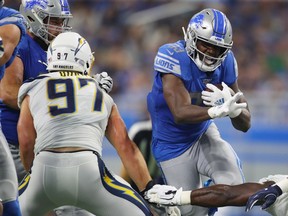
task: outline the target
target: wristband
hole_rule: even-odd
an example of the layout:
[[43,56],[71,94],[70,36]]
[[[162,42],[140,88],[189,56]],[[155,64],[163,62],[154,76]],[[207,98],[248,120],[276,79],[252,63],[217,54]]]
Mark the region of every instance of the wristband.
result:
[[213,119],[217,117],[217,115],[215,111],[215,107],[212,107],[208,109],[208,115],[209,115],[211,119]]
[[274,187],[274,185],[278,185],[278,186],[282,191],[282,193],[287,193],[288,191],[288,179],[285,179],[273,185]]
[[242,110],[243,109],[239,109],[235,110],[235,111],[230,113],[229,116],[231,118],[235,118],[241,114]]
[[144,197],[145,196],[145,192],[146,192],[154,186],[155,184],[153,180],[150,180],[146,185],[145,189],[139,193],[142,195],[140,196]]
[[192,191],[182,191],[180,198],[180,205],[187,205],[191,204],[191,195]]

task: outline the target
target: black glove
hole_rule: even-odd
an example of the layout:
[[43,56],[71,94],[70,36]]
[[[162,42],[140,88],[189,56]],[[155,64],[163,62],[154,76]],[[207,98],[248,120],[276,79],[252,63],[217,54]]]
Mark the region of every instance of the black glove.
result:
[[246,205],[246,211],[247,211],[251,210],[256,203],[260,202],[264,202],[261,206],[263,210],[264,210],[271,206],[282,193],[282,192],[281,188],[277,185],[273,185],[266,188],[260,190],[251,196],[249,198]]

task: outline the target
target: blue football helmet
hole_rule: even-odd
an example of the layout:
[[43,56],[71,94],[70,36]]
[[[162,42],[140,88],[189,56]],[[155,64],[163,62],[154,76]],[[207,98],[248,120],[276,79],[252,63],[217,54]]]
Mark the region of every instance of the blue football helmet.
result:
[[[22,0],[19,10],[26,20],[28,24],[29,31],[30,31],[38,37],[48,44],[60,33],[71,30],[71,27],[69,26],[69,22],[72,17],[70,10],[69,5],[67,0]],[[61,24],[54,24],[51,22],[51,18],[57,18],[61,19]],[[56,34],[50,33],[51,29],[58,33]]]
[[[186,43],[186,49],[187,53],[201,71],[208,72],[214,71],[218,67],[225,58],[228,52],[232,47],[233,43],[232,38],[232,28],[230,22],[223,12],[218,10],[208,8],[210,9],[205,9],[194,15],[191,19],[188,25],[186,33],[183,27],[184,39]],[[197,40],[216,46],[220,54],[217,56],[210,56],[200,51],[197,47]]]

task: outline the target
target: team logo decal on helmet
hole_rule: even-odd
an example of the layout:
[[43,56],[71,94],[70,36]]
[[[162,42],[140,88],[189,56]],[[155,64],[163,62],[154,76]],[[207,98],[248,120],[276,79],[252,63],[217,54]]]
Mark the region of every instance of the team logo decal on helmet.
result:
[[204,15],[200,14],[198,15],[194,18],[192,18],[189,24],[192,24],[193,23],[197,29],[201,26],[202,26],[203,21],[204,17]]
[[48,0],[27,0],[26,2],[25,9],[32,9],[36,6],[38,6],[42,8],[42,9],[46,9],[47,8]]

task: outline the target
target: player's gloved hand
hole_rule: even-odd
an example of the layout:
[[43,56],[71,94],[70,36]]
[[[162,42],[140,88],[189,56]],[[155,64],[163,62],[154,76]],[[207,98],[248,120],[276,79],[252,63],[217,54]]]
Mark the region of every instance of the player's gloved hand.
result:
[[288,175],[283,175],[277,174],[275,175],[270,175],[267,177],[261,178],[259,181],[259,183],[263,183],[269,181],[274,181],[276,183],[282,181],[284,179],[288,178]]
[[[236,94],[226,101],[221,105],[213,107],[212,106],[209,110],[208,108],[208,114],[212,119],[214,118],[218,118],[225,117],[225,116],[233,114],[238,113],[240,114],[242,110],[242,109],[247,107],[247,103],[236,103],[241,97],[244,94],[241,92],[237,92]],[[238,112],[240,111],[240,113]]]
[[178,189],[178,191],[176,187],[167,185],[162,185],[156,184],[149,190],[145,193],[145,198],[148,202],[152,203],[156,203],[156,204],[172,206],[177,205],[181,205],[181,200],[182,188]]
[[275,185],[270,186],[261,190],[260,190],[251,196],[249,198],[246,205],[246,211],[248,211],[252,209],[254,205],[258,203],[259,202],[264,202],[261,206],[263,210],[264,210],[271,206],[282,193],[282,191],[280,187],[278,185],[274,184]]
[[203,99],[203,103],[208,106],[215,106],[222,105],[225,101],[229,100],[232,96],[230,90],[230,89],[223,81],[222,84],[223,88],[221,91],[219,88],[212,84],[208,83],[206,86],[207,88],[211,90],[212,91],[202,91],[201,98]]
[[179,208],[175,206],[169,206],[171,207],[167,207],[166,212],[168,216],[181,216],[181,212]]
[[0,36],[0,59],[4,54],[4,47],[2,38]]
[[[207,88],[211,90],[211,92],[209,91],[202,91],[202,93],[201,98],[203,99],[203,103],[208,106],[218,106],[223,104],[227,101],[234,95],[235,95],[234,91],[230,88],[223,82],[222,83],[223,88],[221,91],[219,88],[212,84],[208,83],[206,86]],[[229,117],[232,118],[234,118],[240,115],[242,111],[242,109],[239,109],[235,107],[232,107],[231,110],[233,110],[233,111],[229,113]],[[232,105],[237,105],[237,103],[236,103]],[[238,101],[240,99],[239,97]]]
[[113,87],[113,79],[109,76],[107,72],[102,72],[99,74],[97,74],[92,77],[95,78],[101,88],[107,93],[111,92],[111,91]]
[[150,180],[147,184],[144,190],[140,191],[140,195],[146,200],[149,201],[146,199],[146,195],[147,191],[151,189],[155,184],[153,180]]

